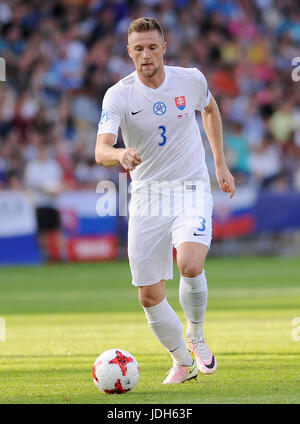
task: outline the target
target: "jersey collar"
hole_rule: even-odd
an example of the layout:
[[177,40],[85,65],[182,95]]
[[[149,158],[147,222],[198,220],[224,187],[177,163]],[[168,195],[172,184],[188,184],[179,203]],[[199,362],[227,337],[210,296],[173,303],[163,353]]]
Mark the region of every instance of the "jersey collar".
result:
[[141,82],[136,71],[135,72],[136,79],[138,84],[145,90],[152,93],[157,93],[163,90],[165,87],[167,83],[169,76],[168,66],[164,66],[165,76],[163,83],[157,88],[152,88],[147,86]]

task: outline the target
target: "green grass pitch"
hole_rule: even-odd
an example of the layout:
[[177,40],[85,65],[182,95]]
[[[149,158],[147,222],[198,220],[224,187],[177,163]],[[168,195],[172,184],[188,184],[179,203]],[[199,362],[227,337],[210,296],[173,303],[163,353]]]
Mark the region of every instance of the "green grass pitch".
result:
[[[260,403],[300,403],[300,341],[295,341],[300,333],[292,323],[293,318],[300,316],[300,270],[299,259],[272,258],[217,259],[209,258],[206,265],[209,291],[208,305],[205,323],[205,336],[218,361],[218,371],[210,376],[199,375],[197,379],[183,384],[165,387],[161,383],[171,365],[170,356],[156,340],[149,329],[142,308],[138,305],[136,289],[131,284],[128,262],[58,265],[35,267],[5,267],[0,269],[0,316],[6,320],[6,342],[0,342],[0,403],[72,403],[125,404]],[[92,380],[92,366],[97,356],[105,350],[118,347],[127,350],[135,356],[139,363],[141,371],[140,380],[135,390],[123,395],[108,395],[100,393],[95,387]],[[178,272],[175,266],[174,280],[167,282],[168,299],[184,323],[184,317],[178,302]]]

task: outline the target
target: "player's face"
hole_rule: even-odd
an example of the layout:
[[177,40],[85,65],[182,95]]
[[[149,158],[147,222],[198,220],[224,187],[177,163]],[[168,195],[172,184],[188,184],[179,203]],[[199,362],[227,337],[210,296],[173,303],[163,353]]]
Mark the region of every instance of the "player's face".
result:
[[142,32],[134,32],[129,35],[128,44],[128,52],[134,63],[136,70],[142,75],[147,78],[150,78],[157,74],[159,71],[163,69],[163,57],[165,53],[166,49],[166,42],[163,42],[161,37],[157,29],[152,31]]

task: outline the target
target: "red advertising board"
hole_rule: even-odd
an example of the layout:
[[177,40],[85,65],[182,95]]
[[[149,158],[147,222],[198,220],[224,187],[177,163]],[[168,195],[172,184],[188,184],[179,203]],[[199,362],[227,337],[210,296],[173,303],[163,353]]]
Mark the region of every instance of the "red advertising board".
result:
[[110,260],[118,258],[119,253],[118,246],[118,240],[116,236],[110,235],[105,236],[79,236],[73,237],[68,240],[68,250],[69,260],[74,261],[93,261]]

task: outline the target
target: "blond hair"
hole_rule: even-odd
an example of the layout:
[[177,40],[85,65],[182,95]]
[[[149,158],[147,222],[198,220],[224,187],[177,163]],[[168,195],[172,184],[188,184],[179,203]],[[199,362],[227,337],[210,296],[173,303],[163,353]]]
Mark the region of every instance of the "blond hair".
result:
[[134,20],[130,23],[128,30],[128,36],[133,32],[145,32],[157,30],[159,33],[162,39],[163,42],[164,40],[164,35],[163,30],[159,22],[159,21],[154,18],[145,17],[141,17]]

